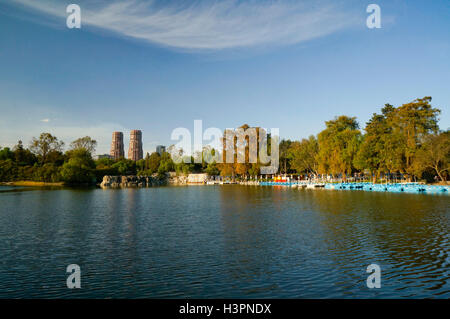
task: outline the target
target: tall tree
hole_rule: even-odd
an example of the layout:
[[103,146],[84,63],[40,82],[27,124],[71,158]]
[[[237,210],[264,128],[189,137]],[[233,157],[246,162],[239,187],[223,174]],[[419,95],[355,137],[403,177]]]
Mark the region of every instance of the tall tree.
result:
[[160,164],[158,169],[158,173],[162,174],[168,172],[173,171],[175,167],[174,164],[174,163],[169,153],[167,152],[163,152],[161,155]]
[[150,154],[147,152],[144,160],[145,164],[145,169],[146,171],[149,167],[149,162]]
[[290,163],[289,152],[290,146],[291,148],[292,141],[288,139],[282,139],[279,145],[279,155],[280,169],[280,173],[287,174],[290,168]]
[[87,150],[90,154],[94,154],[97,145],[97,141],[88,136],[84,136],[86,137],[79,138],[74,141],[70,144],[70,149],[72,150],[83,149]]
[[[394,142],[392,135],[392,127],[388,124],[386,116],[383,114],[378,114],[374,113],[371,119],[366,124],[365,132],[366,131],[354,162],[356,168],[361,170],[368,169],[373,175],[375,180],[382,172],[388,172],[392,167],[388,162],[388,157],[394,158],[399,153],[394,150],[389,149],[389,152],[386,152],[387,147]],[[384,112],[390,112],[392,106],[388,104],[385,105]]]
[[432,99],[431,97],[425,97],[421,99],[417,99],[410,103],[404,104],[393,111],[387,114],[387,119],[389,123],[393,128],[393,136],[401,138],[404,160],[404,166],[402,171],[409,174],[413,174],[414,172],[413,161],[415,154],[424,138],[431,133],[437,133],[439,128],[437,124],[438,120],[437,116],[440,114],[440,110],[432,107],[430,103]]
[[151,174],[155,173],[157,172],[160,165],[161,159],[160,153],[154,152],[150,155],[148,163],[149,166],[148,169]]
[[295,170],[298,173],[308,173],[318,174],[318,166],[317,157],[319,149],[317,138],[313,134],[307,139],[303,139],[300,142],[296,141],[292,142],[288,152],[288,157],[290,161],[291,168]]
[[41,133],[39,138],[33,138],[30,145],[30,150],[40,158],[42,164],[47,161],[49,155],[53,152],[61,152],[65,142],[60,141],[54,136],[49,133]]
[[352,173],[354,169],[353,163],[362,137],[359,127],[355,117],[339,116],[333,120],[325,122],[326,124],[326,129],[320,132],[318,136],[319,150],[317,158],[319,166],[319,173],[344,174],[344,177]]
[[428,168],[434,170],[439,177],[441,181],[445,180],[444,174],[448,173],[450,169],[450,131],[438,133],[427,136],[421,148],[416,153],[414,165],[415,172],[418,176]]
[[36,162],[36,158],[33,153],[32,154],[30,150],[24,148],[21,140],[19,140],[17,145],[13,149],[15,160],[18,165],[32,165]]

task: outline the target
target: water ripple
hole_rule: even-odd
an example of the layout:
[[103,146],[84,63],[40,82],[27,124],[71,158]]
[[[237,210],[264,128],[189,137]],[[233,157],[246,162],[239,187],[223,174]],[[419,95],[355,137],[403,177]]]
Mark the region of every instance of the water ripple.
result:
[[[167,187],[143,189],[106,190],[35,189],[31,191],[8,190],[0,193],[0,298],[270,298],[450,298],[449,274],[450,270],[449,202],[447,197],[410,194],[300,190],[237,186],[219,187]],[[74,262],[82,268],[82,288],[78,290],[67,289],[65,267]],[[366,288],[366,267],[373,262],[379,264],[382,272],[382,289]]]

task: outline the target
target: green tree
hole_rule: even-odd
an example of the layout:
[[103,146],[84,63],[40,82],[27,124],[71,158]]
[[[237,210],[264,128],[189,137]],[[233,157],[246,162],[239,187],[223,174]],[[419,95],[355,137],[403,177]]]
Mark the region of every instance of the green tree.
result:
[[157,173],[160,166],[161,161],[161,157],[159,153],[155,152],[153,152],[150,156],[148,162],[148,170],[150,174]]
[[116,170],[117,171],[119,175],[134,175],[137,173],[136,170],[136,162],[128,159],[123,158],[118,161],[112,165],[112,168]]
[[71,150],[67,152],[69,158],[68,161],[63,164],[60,173],[61,177],[65,182],[70,183],[92,183],[95,179],[95,175],[94,171],[95,167],[95,163],[92,158],[91,153],[89,150],[83,147],[79,147]]
[[140,171],[144,171],[146,166],[146,164],[145,159],[140,159],[142,160],[137,160],[136,163],[136,168],[138,172]]
[[175,167],[172,159],[169,153],[167,152],[163,152],[161,155],[159,169],[158,167],[158,171],[160,174],[169,172],[174,171]]
[[288,157],[291,163],[291,168],[295,170],[298,173],[311,173],[318,174],[318,166],[317,157],[319,149],[317,138],[312,135],[307,139],[302,139],[302,142],[293,141],[288,151]]
[[29,165],[33,165],[37,160],[33,153],[29,150],[28,149],[24,149],[23,144],[21,140],[19,140],[17,145],[15,146],[13,151],[14,153],[14,157],[16,164],[22,166]]
[[389,123],[393,128],[393,136],[398,137],[401,141],[404,159],[404,164],[401,171],[411,174],[414,174],[414,165],[413,161],[415,154],[419,148],[422,140],[428,135],[432,133],[437,133],[439,128],[437,123],[438,121],[437,117],[440,113],[440,110],[431,106],[432,97],[425,97],[421,99],[417,99],[410,103],[404,104],[388,114],[388,119]]
[[90,154],[94,154],[97,145],[97,141],[88,136],[84,136],[86,137],[79,138],[74,141],[70,144],[70,149],[72,150],[76,150],[83,149],[87,150]]
[[100,158],[95,161],[95,169],[94,174],[95,172],[97,182],[101,182],[104,176],[107,175],[119,175],[117,168],[113,167],[114,163],[115,165],[115,160],[108,158]]
[[45,163],[45,164],[41,166],[37,166],[34,171],[34,177],[33,179],[37,181],[48,182],[59,182],[60,180],[59,167],[53,163]]
[[14,160],[14,154],[9,147],[6,147],[2,149],[0,147],[0,160],[5,160],[9,159]]
[[95,161],[96,167],[96,168],[101,169],[109,168],[116,162],[113,159],[109,158],[100,158]]
[[33,138],[30,145],[30,149],[33,153],[37,155],[41,163],[46,163],[51,155],[57,153],[61,152],[65,142],[60,141],[54,136],[49,133],[43,133],[37,138]]
[[256,176],[260,174],[260,169],[261,165],[258,160],[258,163],[252,163],[250,168],[248,172],[249,172],[250,176]]
[[290,167],[290,161],[289,150],[292,144],[292,141],[288,139],[289,140],[282,139],[280,143],[279,144],[279,155],[280,169],[279,167],[280,173],[288,174]]
[[175,170],[177,173],[178,174],[182,174],[186,175],[191,173],[194,172],[195,168],[195,165],[193,164],[194,158],[191,156],[184,155],[180,163],[175,164]]
[[205,170],[206,173],[210,176],[215,176],[220,174],[220,172],[217,165],[215,161],[213,162],[208,164]]
[[[375,179],[383,172],[389,171],[388,166],[391,170],[393,166],[388,164],[388,157],[397,156],[391,152],[387,153],[386,149],[389,143],[394,141],[392,138],[392,127],[389,125],[385,116],[374,113],[371,119],[366,123],[365,134],[355,159],[354,164],[357,169],[363,170],[368,169]],[[390,105],[386,105],[387,109],[391,107]]]
[[[0,181],[11,181],[15,179],[17,175],[17,165],[12,159],[8,158],[6,159],[0,159]],[[0,151],[0,155],[1,157],[1,153]]]
[[145,164],[144,168],[146,171],[149,167],[149,160],[150,156],[148,152],[147,152],[145,157],[144,160]]
[[362,137],[357,121],[355,117],[339,116],[333,120],[325,122],[326,124],[326,129],[320,132],[318,136],[319,151],[317,157],[319,166],[318,173],[344,174],[344,178],[355,170],[353,163]]

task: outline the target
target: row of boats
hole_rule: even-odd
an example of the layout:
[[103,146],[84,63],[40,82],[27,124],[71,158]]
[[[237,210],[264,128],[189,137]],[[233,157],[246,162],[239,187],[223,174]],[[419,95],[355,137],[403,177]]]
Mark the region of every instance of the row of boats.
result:
[[416,183],[394,183],[376,184],[368,182],[337,183],[324,183],[304,182],[301,181],[297,182],[260,182],[259,185],[264,186],[281,186],[305,188],[318,188],[342,190],[358,190],[382,192],[409,193],[437,193],[450,194],[450,186],[440,185],[427,185]]
[[394,192],[399,193],[403,192],[408,193],[444,193],[448,194],[450,190],[450,186],[438,185],[427,185],[416,183],[399,183],[375,184],[365,182],[367,183],[351,183],[331,184],[327,184],[326,188],[332,189],[353,190],[359,190],[385,192]]

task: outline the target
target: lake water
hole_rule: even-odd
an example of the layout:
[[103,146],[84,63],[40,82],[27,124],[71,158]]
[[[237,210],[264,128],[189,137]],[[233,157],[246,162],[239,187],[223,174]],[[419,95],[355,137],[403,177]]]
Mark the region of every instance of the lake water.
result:
[[[0,298],[23,298],[247,298],[450,298],[450,234],[450,196],[440,195],[380,193],[359,191],[313,190],[251,186],[223,185],[108,190],[96,189],[28,189],[0,188]],[[66,284],[66,266],[77,263],[81,268],[81,289],[67,289]],[[368,289],[366,267],[373,262],[381,266],[381,289]]]

